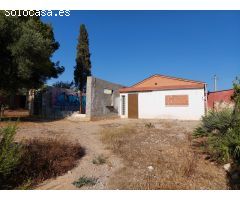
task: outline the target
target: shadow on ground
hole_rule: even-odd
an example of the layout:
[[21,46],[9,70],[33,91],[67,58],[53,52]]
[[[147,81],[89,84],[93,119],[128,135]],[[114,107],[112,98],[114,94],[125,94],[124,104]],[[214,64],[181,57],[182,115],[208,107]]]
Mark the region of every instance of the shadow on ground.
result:
[[229,172],[227,172],[226,179],[227,177],[229,188],[230,186],[230,189],[236,190],[240,190],[240,166],[236,164],[233,164]]
[[3,113],[5,114],[1,117],[0,118],[0,122],[10,122],[8,121],[14,122],[18,121],[23,122],[42,122],[47,122],[58,121],[62,119],[64,119],[64,117],[49,118],[43,117],[45,116],[41,116],[33,115],[35,116],[30,116],[28,110],[7,110]]

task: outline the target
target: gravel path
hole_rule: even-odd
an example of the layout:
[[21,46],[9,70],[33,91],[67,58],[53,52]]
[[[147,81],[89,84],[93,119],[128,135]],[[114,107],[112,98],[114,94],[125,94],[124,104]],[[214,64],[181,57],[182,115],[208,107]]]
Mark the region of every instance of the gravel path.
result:
[[[67,139],[71,141],[78,142],[86,149],[86,154],[83,158],[79,160],[78,166],[73,169],[64,175],[58,177],[54,179],[47,180],[38,186],[36,189],[73,189],[77,189],[72,183],[82,176],[93,177],[98,179],[97,184],[93,186],[85,186],[80,189],[108,189],[108,179],[112,176],[115,171],[122,167],[122,161],[114,155],[108,150],[104,146],[100,139],[100,132],[102,128],[106,125],[112,124],[116,121],[110,120],[95,122],[76,122],[65,120],[61,120],[59,121],[50,122],[32,123],[33,122],[20,123],[18,131],[16,137],[18,139],[41,138],[54,137],[58,138],[62,137]],[[99,155],[102,154],[107,158],[107,163],[100,165],[94,165],[92,161],[94,157]]]

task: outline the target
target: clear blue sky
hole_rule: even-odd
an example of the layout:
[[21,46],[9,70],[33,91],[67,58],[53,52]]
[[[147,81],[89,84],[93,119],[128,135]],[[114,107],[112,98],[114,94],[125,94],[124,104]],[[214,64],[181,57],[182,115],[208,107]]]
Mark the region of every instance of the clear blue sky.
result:
[[[73,69],[75,63],[77,40],[80,24],[84,23],[86,25],[89,35],[92,66],[92,72],[94,76],[117,83],[129,86],[153,74],[161,74],[207,82],[209,90],[213,90],[213,76],[215,73],[218,77],[218,89],[228,89],[232,87],[232,80],[238,75],[240,75],[240,11],[71,11],[70,17],[43,17],[42,20],[53,25],[56,40],[60,43],[60,48],[54,54],[53,60],[59,60],[65,68],[65,72],[60,76],[58,80],[69,81],[73,80]],[[50,84],[57,81],[55,78],[47,82]]]

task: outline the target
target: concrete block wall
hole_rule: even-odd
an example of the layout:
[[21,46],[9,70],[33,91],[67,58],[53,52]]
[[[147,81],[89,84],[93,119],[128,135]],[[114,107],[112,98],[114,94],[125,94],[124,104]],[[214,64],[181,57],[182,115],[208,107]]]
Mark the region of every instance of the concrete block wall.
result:
[[74,113],[74,112],[79,111],[79,94],[73,90],[60,88],[50,87],[46,88],[46,89],[38,91],[39,94],[40,92],[40,96],[39,100],[40,100],[37,104],[36,101],[36,97],[37,91],[33,90],[29,91],[29,107],[30,115],[35,115],[48,119],[53,119],[64,118],[69,116]]
[[119,89],[123,87],[122,85],[117,84],[106,81],[95,77],[90,76],[87,78],[86,99],[86,117],[90,119],[100,118],[115,117],[119,115],[119,100],[120,98]]

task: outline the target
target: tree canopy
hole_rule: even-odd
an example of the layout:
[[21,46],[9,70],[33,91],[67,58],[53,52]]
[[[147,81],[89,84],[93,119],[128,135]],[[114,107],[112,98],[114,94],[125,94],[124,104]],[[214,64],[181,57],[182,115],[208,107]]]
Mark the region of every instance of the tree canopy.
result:
[[72,82],[67,82],[69,81],[66,82],[62,81],[58,81],[51,86],[53,86],[58,88],[73,89],[74,83]]
[[80,27],[80,34],[78,38],[77,52],[76,61],[76,65],[74,71],[74,77],[75,85],[79,90],[83,92],[86,88],[87,76],[91,76],[91,65],[89,48],[89,44],[88,33],[84,24],[83,23]]
[[59,47],[59,43],[55,41],[53,30],[51,25],[43,23],[40,19],[40,17],[17,17],[5,16],[4,11],[0,11],[0,90],[11,92],[16,92],[20,89],[24,88],[28,89],[41,87],[49,78],[56,78],[64,71],[64,67],[59,66],[59,62],[53,62],[51,59],[53,54]]

